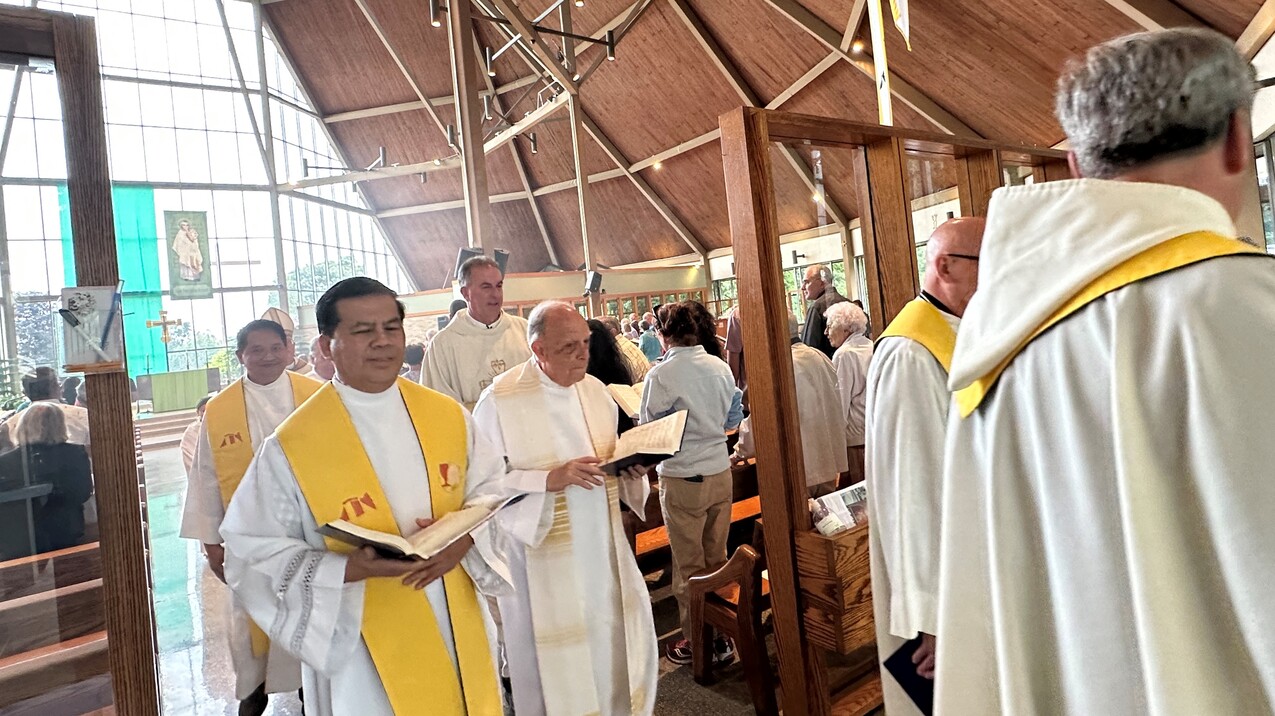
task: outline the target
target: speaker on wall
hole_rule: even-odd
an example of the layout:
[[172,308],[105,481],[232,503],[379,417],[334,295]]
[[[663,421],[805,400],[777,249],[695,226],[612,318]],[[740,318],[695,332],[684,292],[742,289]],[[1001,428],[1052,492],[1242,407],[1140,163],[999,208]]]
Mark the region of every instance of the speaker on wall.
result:
[[510,254],[510,252],[506,250],[497,248],[493,250],[494,259],[498,265],[502,275],[507,274],[507,266]]
[[600,273],[596,271],[588,271],[586,278],[585,295],[598,292],[601,289],[602,277]]
[[483,251],[480,249],[461,247],[459,251],[453,275],[459,281],[460,273],[460,269],[464,262],[471,258],[483,255]]

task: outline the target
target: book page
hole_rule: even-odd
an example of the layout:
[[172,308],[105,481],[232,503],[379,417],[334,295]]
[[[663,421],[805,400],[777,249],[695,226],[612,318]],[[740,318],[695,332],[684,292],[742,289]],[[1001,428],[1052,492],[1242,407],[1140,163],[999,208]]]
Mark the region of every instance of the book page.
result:
[[426,559],[431,558],[467,534],[471,533],[491,519],[503,508],[522,499],[526,494],[518,494],[502,500],[493,505],[474,504],[446,514],[430,526],[409,536],[406,541],[411,544],[413,554]]
[[630,386],[619,384],[609,384],[607,387],[617,405],[630,417],[636,417],[639,413],[644,385],[640,382]]
[[608,462],[612,462],[635,454],[672,455],[680,450],[688,412],[683,410],[655,421],[637,426],[621,435],[617,441],[615,450]]

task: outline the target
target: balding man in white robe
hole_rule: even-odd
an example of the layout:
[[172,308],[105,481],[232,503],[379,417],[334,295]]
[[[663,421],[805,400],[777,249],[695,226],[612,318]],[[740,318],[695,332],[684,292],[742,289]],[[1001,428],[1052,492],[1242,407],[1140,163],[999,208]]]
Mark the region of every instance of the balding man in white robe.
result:
[[650,601],[644,581],[625,536],[619,510],[621,500],[642,520],[650,487],[645,468],[632,468],[619,477],[608,477],[597,465],[614,451],[618,413],[605,385],[587,374],[590,326],[570,304],[548,301],[537,306],[530,318],[532,359],[498,377],[479,401],[473,417],[510,467],[505,480],[528,497],[498,514],[497,525],[511,537],[509,561],[516,591],[498,599],[516,714],[523,716],[551,715],[558,716],[645,716],[653,712],[658,671],[658,654]]
[[[980,218],[963,218],[946,221],[928,238],[927,265],[921,295],[905,306],[885,330],[872,357],[867,376],[866,419],[866,467],[873,602],[879,659],[886,660],[907,642],[920,636],[921,642],[913,657],[921,676],[933,679],[935,637],[938,633],[939,525],[943,449],[950,395],[945,382],[961,316],[977,285],[979,253],[984,223]],[[885,706],[890,714],[919,713],[892,674],[882,673]]]
[[1250,113],[1254,73],[1229,38],[1208,30],[1174,30],[1121,37],[1094,48],[1059,81],[1057,108],[1078,180],[998,190],[991,201],[978,290],[963,319],[948,382],[957,391],[946,450],[936,714],[1270,714],[1275,711],[1275,442],[1263,433],[1275,420],[1275,376],[1265,358],[1275,354],[1275,266],[1262,250],[1236,239],[1235,219],[1255,197]]

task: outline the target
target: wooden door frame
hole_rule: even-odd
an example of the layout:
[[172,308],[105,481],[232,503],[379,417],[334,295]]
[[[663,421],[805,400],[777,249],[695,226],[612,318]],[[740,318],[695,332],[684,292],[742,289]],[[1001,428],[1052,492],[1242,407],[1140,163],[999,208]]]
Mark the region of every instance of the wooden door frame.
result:
[[962,213],[984,214],[992,191],[999,186],[1002,165],[1032,166],[1045,179],[1063,178],[1064,151],[1001,145],[985,140],[863,124],[835,119],[744,107],[720,116],[720,133],[739,301],[744,316],[743,333],[751,392],[769,396],[769,401],[753,401],[751,419],[757,447],[757,464],[784,712],[793,716],[829,714],[831,705],[821,652],[811,644],[803,618],[804,606],[798,582],[794,535],[810,529],[787,317],[778,217],[770,154],[775,141],[794,147],[805,144],[843,148],[853,155],[854,177],[847,177],[859,195],[869,298],[879,326],[884,327],[919,289],[907,182],[906,156],[913,152],[956,159]]
[[[156,644],[148,556],[135,449],[130,386],[126,372],[86,375],[92,459],[99,523],[104,593],[104,608],[115,711],[132,716],[158,716],[159,702]],[[25,8],[0,7],[0,51],[48,59],[54,62],[62,108],[67,168],[67,186],[77,284],[113,287],[119,279],[101,80],[95,23],[92,17]]]

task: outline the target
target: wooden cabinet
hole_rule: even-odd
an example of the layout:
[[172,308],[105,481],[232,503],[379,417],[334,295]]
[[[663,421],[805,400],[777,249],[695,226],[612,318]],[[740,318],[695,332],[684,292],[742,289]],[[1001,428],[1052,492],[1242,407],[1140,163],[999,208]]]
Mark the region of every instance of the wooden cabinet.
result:
[[824,536],[814,531],[798,531],[794,533],[797,567],[797,580],[802,599],[802,618],[811,644],[846,655],[875,642],[870,571],[868,525],[861,525],[831,537]]

